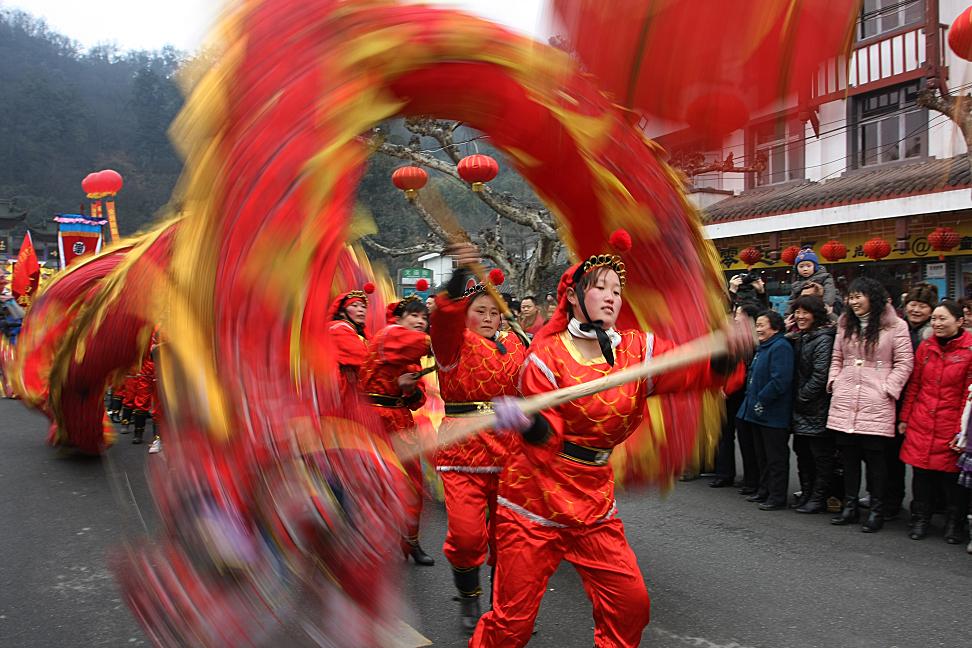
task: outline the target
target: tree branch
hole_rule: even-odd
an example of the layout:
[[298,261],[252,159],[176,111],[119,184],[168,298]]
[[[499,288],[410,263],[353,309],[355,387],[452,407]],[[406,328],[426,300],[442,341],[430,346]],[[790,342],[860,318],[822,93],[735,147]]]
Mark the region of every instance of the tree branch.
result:
[[402,248],[394,248],[388,247],[368,237],[362,237],[361,241],[368,247],[386,255],[396,257],[435,251],[441,251],[441,246],[430,243],[420,244]]

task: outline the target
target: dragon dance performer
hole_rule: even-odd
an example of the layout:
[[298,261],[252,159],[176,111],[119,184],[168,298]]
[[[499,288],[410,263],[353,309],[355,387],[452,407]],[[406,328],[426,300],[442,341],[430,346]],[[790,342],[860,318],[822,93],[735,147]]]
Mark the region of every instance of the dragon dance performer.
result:
[[368,295],[374,292],[374,284],[368,283],[361,289],[351,290],[340,295],[334,300],[329,310],[330,323],[328,326],[329,340],[333,347],[340,372],[340,386],[341,394],[350,395],[356,392],[358,385],[358,378],[361,367],[368,358],[368,342],[365,330],[365,325],[367,317]]
[[[636,647],[649,620],[650,601],[636,558],[626,539],[614,496],[614,474],[608,463],[613,448],[624,441],[641,423],[650,394],[707,388],[722,383],[736,363],[734,358],[752,349],[752,334],[739,328],[729,334],[732,358],[722,358],[577,399],[531,418],[523,415],[513,398],[496,400],[497,428],[518,429],[523,434],[511,436],[512,451],[500,479],[496,532],[498,546],[492,610],[482,616],[469,646],[513,648],[527,644],[548,580],[563,559],[574,565],[593,604],[595,647],[616,648]],[[559,281],[559,309],[535,339],[519,380],[524,397],[587,382],[647,361],[672,349],[675,344],[643,331],[614,329],[621,308],[626,269],[620,256],[609,254],[594,256],[568,269]]]
[[[415,424],[412,413],[424,405],[426,399],[419,375],[421,358],[431,354],[430,341],[426,332],[428,327],[428,309],[420,297],[414,294],[388,305],[388,325],[379,331],[369,343],[367,360],[362,365],[359,378],[361,391],[378,412],[386,432],[408,446],[418,446],[418,440],[415,436]],[[419,530],[423,501],[423,476],[421,458],[417,456],[402,463],[409,482],[404,504],[406,525],[403,546],[405,557],[411,556],[417,565],[434,566],[434,559],[423,551],[419,543]]]
[[[478,250],[470,244],[460,244],[449,249],[461,263],[447,284],[447,291],[437,294],[431,316],[431,337],[445,413],[439,432],[446,431],[458,418],[492,414],[491,400],[498,396],[517,394],[516,377],[526,356],[526,349],[516,335],[500,330],[500,309],[481,283],[465,291],[470,274],[468,267],[479,260]],[[447,516],[447,533],[443,550],[452,567],[455,584],[459,592],[461,624],[466,631],[473,632],[480,615],[480,569],[489,554],[489,564],[495,564],[495,537],[493,532],[499,476],[508,453],[508,440],[496,434],[484,433],[438,450],[434,458],[436,469],[442,478]],[[493,284],[501,283],[500,274],[489,278]]]

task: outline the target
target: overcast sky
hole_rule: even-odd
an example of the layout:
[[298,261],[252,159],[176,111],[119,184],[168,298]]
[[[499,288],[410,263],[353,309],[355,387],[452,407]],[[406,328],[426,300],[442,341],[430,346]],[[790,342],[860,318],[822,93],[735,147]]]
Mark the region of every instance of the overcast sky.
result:
[[[218,0],[0,0],[0,7],[21,9],[45,20],[51,28],[88,47],[101,43],[114,43],[123,49],[158,49],[167,44],[192,52],[199,44],[222,5]],[[438,0],[435,4],[451,5],[473,11],[524,33],[536,33],[542,0]]]

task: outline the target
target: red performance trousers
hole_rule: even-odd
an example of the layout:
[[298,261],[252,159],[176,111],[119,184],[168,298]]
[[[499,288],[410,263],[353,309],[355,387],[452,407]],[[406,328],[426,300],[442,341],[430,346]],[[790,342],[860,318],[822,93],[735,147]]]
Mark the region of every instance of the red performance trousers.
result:
[[650,603],[646,587],[634,554],[627,542],[621,521],[617,518],[592,526],[562,528],[542,526],[500,506],[497,519],[498,558],[494,583],[493,609],[482,616],[469,644],[469,648],[520,648],[529,642],[541,600],[549,579],[563,559],[574,565],[592,602],[595,625],[594,644],[597,648],[633,648],[640,644],[643,630],[649,621]]
[[447,533],[443,549],[444,555],[454,568],[472,568],[481,566],[487,559],[488,553],[490,565],[496,560],[494,524],[496,517],[496,501],[500,473],[472,473],[448,471],[439,473],[443,483],[447,516]]
[[408,480],[408,487],[404,492],[403,503],[405,511],[405,538],[410,544],[418,541],[421,514],[423,509],[424,489],[424,481],[421,458],[415,458],[403,462],[402,465],[406,472]]

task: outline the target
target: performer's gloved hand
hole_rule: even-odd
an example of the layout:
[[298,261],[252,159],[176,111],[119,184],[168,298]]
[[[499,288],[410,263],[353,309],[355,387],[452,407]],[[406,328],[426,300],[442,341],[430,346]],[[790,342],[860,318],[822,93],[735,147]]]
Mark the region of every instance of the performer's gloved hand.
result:
[[524,414],[519,405],[520,399],[514,397],[500,396],[492,400],[494,413],[496,417],[495,429],[511,429],[519,432],[526,442],[533,444],[542,444],[550,435],[550,426],[542,415],[536,414],[531,417]]
[[496,417],[495,429],[510,429],[518,432],[522,432],[528,429],[532,426],[533,422],[532,418],[523,413],[519,405],[520,398],[506,396],[500,396],[492,400],[493,409]]

